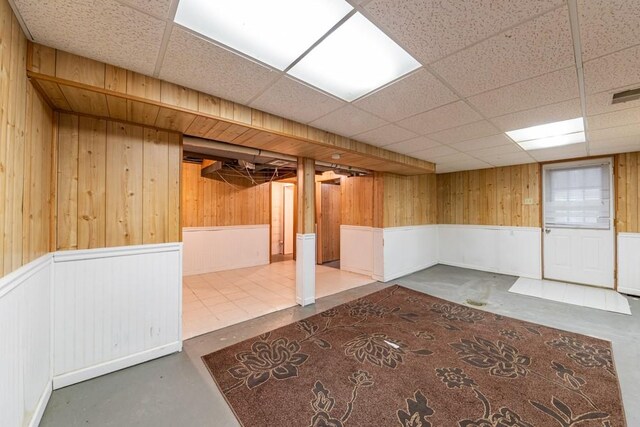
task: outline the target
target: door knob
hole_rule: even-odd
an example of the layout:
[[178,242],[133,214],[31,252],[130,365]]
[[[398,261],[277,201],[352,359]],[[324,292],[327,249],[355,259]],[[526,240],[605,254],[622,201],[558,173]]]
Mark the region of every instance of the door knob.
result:
[[547,233],[548,235],[551,231],[551,229],[547,228],[545,230],[546,235]]

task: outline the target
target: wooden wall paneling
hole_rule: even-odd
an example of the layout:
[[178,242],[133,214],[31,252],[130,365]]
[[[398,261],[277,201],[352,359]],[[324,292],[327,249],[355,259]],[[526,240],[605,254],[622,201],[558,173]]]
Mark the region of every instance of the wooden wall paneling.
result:
[[88,117],[79,117],[78,158],[78,174],[77,189],[78,204],[77,218],[78,224],[77,249],[101,248],[106,246],[106,158],[107,146],[106,129],[107,125],[106,121]]
[[315,182],[315,213],[316,231],[315,229],[316,237],[316,264],[323,264],[324,261],[323,256],[323,246],[324,230],[322,218],[323,218],[322,211],[322,182]]
[[322,247],[322,263],[340,259],[340,235],[341,213],[341,193],[340,185],[324,183],[319,183],[321,190],[321,217],[318,221],[318,227],[322,222],[322,237],[321,241]]
[[168,219],[170,207],[169,200],[169,157],[169,133],[162,131],[158,131],[146,128],[144,132],[143,159],[143,217],[142,221],[143,227],[143,244],[162,243],[168,241]]
[[341,222],[345,225],[366,226],[373,227],[374,191],[374,180],[373,176],[359,176],[357,177],[342,177],[340,186],[341,192]]
[[[28,73],[54,105],[65,110],[117,120],[124,120],[143,125],[182,132],[186,131],[198,115],[224,123],[207,132],[208,137],[255,147],[262,144],[272,144],[287,154],[299,157],[313,157],[319,160],[330,161],[333,154],[340,152],[348,164],[365,168],[396,172],[402,174],[419,174],[434,171],[434,164],[316,129],[235,103],[167,82],[61,51],[55,51],[55,65],[51,66],[51,51],[42,46],[33,44],[30,49],[30,59]],[[202,129],[198,126],[192,129],[197,135],[202,136]],[[239,138],[250,130],[258,131],[245,138]]]
[[615,166],[616,196],[615,211],[616,209],[616,226],[618,232],[626,232],[628,229],[626,205],[626,173],[627,175],[626,166],[626,154],[617,154],[614,162]]
[[198,204],[197,193],[198,183],[197,183],[200,170],[200,165],[193,163],[184,163],[182,167],[182,217],[182,227],[194,227],[198,226],[197,216]]
[[143,145],[144,139],[143,128],[136,126],[115,122],[109,122],[107,128],[107,185],[108,189],[106,200],[107,217],[106,234],[106,246],[110,247],[143,244],[143,213]]
[[[142,75],[131,71],[127,71],[126,94],[159,102],[161,98],[161,81],[152,77]],[[147,125],[155,125],[159,110],[159,106],[151,104],[127,100],[127,117],[129,121],[136,122]]]
[[511,168],[511,222],[509,225],[514,226],[523,226],[522,215],[523,210],[522,189],[523,182],[522,167],[515,166]]
[[56,53],[55,75],[60,78],[74,81],[88,85],[105,88],[105,64],[88,58],[75,55],[58,49]]
[[298,220],[297,227],[297,233],[304,234],[315,233],[315,160],[306,158],[298,158],[297,185],[297,216]]
[[50,232],[52,207],[51,192],[52,184],[51,180],[53,153],[53,111],[29,82],[27,86],[27,102],[25,144],[24,188],[22,226],[23,248],[22,263],[27,263],[50,251]]
[[436,177],[432,174],[428,175],[406,176],[391,174],[384,174],[383,200],[384,227],[395,227],[416,225],[433,224],[437,222],[437,212],[430,205],[437,206]]
[[640,188],[639,183],[639,175],[638,171],[640,156],[636,153],[625,153],[626,161],[627,180],[626,185],[626,212],[627,230],[630,232],[638,232],[640,228],[639,215],[638,211],[639,205],[639,197],[638,192]]
[[[540,209],[541,205],[540,178],[541,168],[539,164],[521,165],[451,173],[437,175],[438,222],[445,224],[497,225],[506,226],[526,226],[535,227],[540,226]],[[531,199],[532,204],[525,204],[525,199]]]
[[56,249],[78,249],[78,172],[79,116],[67,114],[60,114],[58,129],[58,174],[57,181],[58,185],[57,196],[57,242]]
[[56,71],[56,50],[53,48],[38,44],[30,43],[28,44],[27,63],[28,68],[36,72],[49,75],[55,75]]

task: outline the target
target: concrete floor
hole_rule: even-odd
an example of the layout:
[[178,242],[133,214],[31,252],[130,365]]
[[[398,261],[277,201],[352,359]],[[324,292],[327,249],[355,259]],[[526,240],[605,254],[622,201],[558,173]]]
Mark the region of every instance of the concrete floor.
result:
[[43,417],[41,426],[182,426],[238,426],[237,421],[200,360],[200,356],[309,316],[348,301],[397,283],[407,287],[462,304],[468,299],[486,302],[485,310],[545,325],[611,340],[629,426],[640,426],[640,360],[640,299],[629,298],[633,316],[622,315],[523,296],[506,292],[517,278],[439,265],[394,281],[388,284],[374,283],[320,299],[313,306],[304,308],[294,307],[185,341],[183,352],[165,357],[62,389],[54,391]]

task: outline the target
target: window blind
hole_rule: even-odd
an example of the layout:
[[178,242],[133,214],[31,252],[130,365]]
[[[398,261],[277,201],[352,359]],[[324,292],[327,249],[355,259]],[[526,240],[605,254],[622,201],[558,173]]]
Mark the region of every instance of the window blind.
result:
[[545,193],[544,208],[545,226],[557,227],[610,229],[610,175],[609,170],[610,164],[605,164],[588,165],[565,168],[553,168],[545,169]]

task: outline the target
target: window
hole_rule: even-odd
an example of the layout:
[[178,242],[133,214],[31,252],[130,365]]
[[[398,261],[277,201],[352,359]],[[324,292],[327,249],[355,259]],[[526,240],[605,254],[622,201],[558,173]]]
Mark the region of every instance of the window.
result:
[[610,163],[600,163],[570,167],[555,167],[545,168],[544,178],[545,182],[544,218],[545,226],[558,227],[604,229],[610,229],[610,202],[611,192]]

